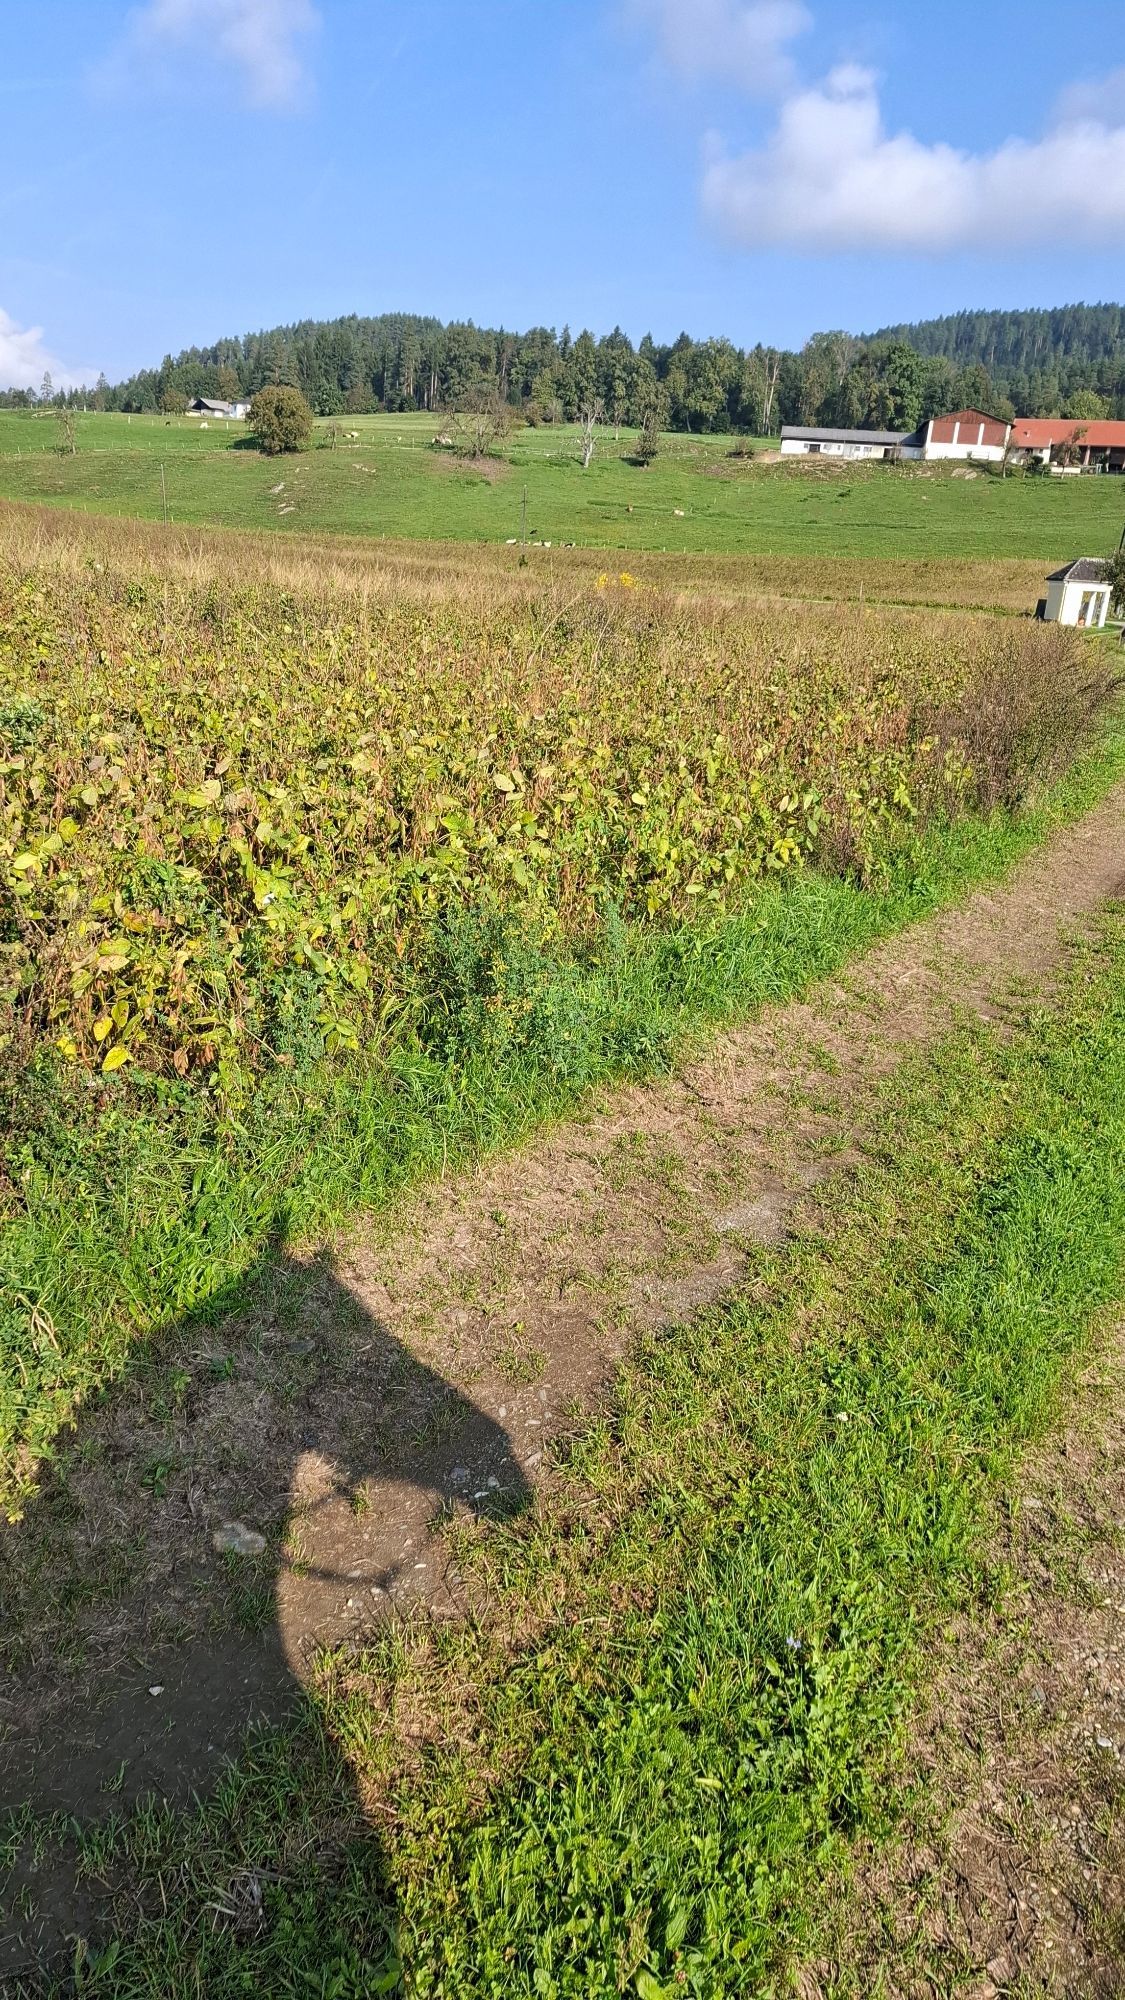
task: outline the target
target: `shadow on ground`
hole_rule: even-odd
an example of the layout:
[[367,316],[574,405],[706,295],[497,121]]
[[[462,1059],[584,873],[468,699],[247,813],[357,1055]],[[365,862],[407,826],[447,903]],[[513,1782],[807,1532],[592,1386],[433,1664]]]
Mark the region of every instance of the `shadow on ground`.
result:
[[[328,1257],[296,1258],[279,1238],[246,1278],[207,1313],[166,1333],[82,1419],[22,1520],[0,1531],[0,1815],[65,1813],[83,1827],[150,1797],[176,1805],[208,1792],[255,1725],[279,1723],[304,1706],[309,1669],[324,1648],[361,1639],[387,1620],[422,1606],[437,1617],[463,1609],[463,1583],[435,1520],[518,1511],[529,1492],[505,1429],[408,1351],[337,1276]],[[96,1941],[109,1903],[54,1846],[45,1862],[26,1838],[0,1897],[0,1992],[22,1990],[81,1936]],[[362,1818],[345,1758],[330,1745],[343,1829]]]

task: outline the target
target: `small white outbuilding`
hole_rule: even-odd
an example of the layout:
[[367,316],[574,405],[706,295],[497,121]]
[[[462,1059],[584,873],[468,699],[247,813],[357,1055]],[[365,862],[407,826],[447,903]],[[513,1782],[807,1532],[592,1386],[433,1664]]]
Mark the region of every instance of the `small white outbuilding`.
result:
[[1099,629],[1104,627],[1110,607],[1111,587],[1105,578],[1105,564],[1098,559],[1081,558],[1048,576],[1046,597],[1043,615],[1046,620],[1070,626]]

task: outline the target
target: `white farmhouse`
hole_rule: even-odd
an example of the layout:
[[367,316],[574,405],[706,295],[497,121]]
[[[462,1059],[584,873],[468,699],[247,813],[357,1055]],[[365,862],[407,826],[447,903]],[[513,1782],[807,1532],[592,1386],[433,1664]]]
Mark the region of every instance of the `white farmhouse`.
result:
[[224,400],[205,398],[197,395],[188,405],[188,414],[200,414],[206,417],[244,419],[249,415],[249,399]]
[[1098,559],[1080,558],[1049,576],[1043,615],[1046,620],[1067,625],[1101,630],[1104,626],[1110,608],[1111,586],[1105,579],[1105,564]]

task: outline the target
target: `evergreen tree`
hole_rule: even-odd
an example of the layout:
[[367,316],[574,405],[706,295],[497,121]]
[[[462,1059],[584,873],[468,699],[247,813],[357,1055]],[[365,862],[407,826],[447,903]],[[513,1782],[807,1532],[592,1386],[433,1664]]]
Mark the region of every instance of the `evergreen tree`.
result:
[[[743,353],[726,339],[695,340],[685,332],[667,346],[646,333],[635,350],[620,327],[596,342],[591,334],[536,327],[523,334],[401,313],[302,321],[191,348],[98,393],[111,410],[155,410],[167,396],[250,396],[268,384],[297,386],[319,411],[464,408],[472,397],[487,391],[542,422],[600,401],[612,421],[642,424],[653,382],[666,393],[666,422],[677,429],[775,432],[780,421],[912,429],[917,422],[966,404],[1027,415],[1052,415],[1071,410],[1125,417],[1125,308],[1102,304],[1037,312],[965,312],[860,338],[837,330],[813,335],[799,355],[758,347]],[[34,404],[35,393],[7,391],[2,399],[11,406]]]

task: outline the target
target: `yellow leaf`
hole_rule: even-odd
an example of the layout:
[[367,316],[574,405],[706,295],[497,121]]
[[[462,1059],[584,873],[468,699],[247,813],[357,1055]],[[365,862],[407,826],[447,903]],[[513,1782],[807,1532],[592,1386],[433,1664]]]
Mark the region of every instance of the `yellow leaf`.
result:
[[200,787],[189,792],[186,796],[186,802],[195,807],[202,808],[215,803],[220,799],[222,791],[221,783],[216,779],[211,779],[204,782]]
[[123,1044],[116,1044],[107,1054],[102,1065],[103,1072],[112,1072],[122,1067],[130,1058],[130,1052]]

